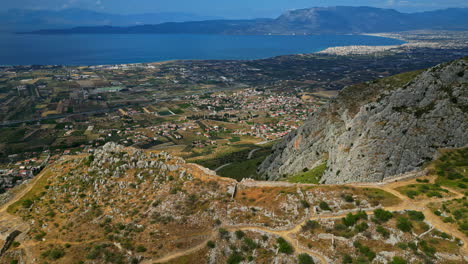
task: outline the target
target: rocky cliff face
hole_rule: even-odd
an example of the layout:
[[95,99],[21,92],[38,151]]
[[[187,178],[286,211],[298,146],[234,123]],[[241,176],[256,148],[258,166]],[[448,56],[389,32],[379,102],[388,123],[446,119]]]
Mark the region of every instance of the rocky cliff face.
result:
[[468,128],[468,58],[437,66],[421,73],[408,73],[346,88],[335,99],[315,113],[301,128],[290,134],[280,143],[275,146],[273,154],[260,165],[259,170],[266,179],[273,180],[300,172],[305,168],[311,169],[326,160],[328,167],[321,179],[321,183],[367,182],[373,182],[418,169],[427,161],[432,160],[440,148],[452,148],[466,146],[468,142],[467,132]]

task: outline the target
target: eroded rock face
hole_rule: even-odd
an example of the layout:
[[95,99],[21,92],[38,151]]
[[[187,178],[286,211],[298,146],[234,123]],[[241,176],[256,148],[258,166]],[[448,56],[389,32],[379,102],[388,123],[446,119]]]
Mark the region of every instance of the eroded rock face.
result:
[[298,130],[290,134],[280,143],[275,146],[273,154],[260,165],[259,170],[267,180],[276,180],[285,175],[295,174],[306,168],[313,168],[326,159],[328,167],[322,178],[322,183],[373,182],[418,169],[426,162],[434,158],[438,149],[462,147],[468,144],[467,134],[468,128],[468,58],[437,66],[413,77],[409,73],[346,88],[332,101],[317,112]]

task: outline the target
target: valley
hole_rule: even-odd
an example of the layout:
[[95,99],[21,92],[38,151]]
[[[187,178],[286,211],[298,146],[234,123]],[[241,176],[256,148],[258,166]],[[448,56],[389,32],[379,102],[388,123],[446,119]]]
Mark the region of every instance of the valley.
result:
[[468,213],[466,200],[468,179],[468,116],[468,54],[466,37],[452,32],[432,31],[389,33],[385,35],[408,41],[404,45],[380,49],[356,47],[334,48],[318,54],[303,54],[248,61],[173,61],[153,63],[89,66],[1,66],[0,72],[0,263],[18,264],[41,263],[146,263],[200,264],[205,263],[301,263],[392,263],[466,263],[468,259]]

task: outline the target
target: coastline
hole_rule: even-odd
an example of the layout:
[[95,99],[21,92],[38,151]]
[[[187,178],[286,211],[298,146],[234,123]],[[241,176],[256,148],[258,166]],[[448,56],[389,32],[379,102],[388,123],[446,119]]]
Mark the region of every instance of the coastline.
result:
[[405,43],[398,45],[379,46],[361,45],[340,46],[330,47],[322,51],[316,52],[316,54],[342,56],[357,55],[383,55],[386,53],[399,53],[419,48],[442,49],[459,49],[468,47],[468,37],[462,37],[464,36],[468,36],[468,32],[448,31],[426,31],[422,30],[420,31],[390,32],[388,33],[364,33],[360,35],[368,36],[388,38],[404,41]]
[[[0,61],[3,66],[51,65],[76,66],[97,66],[131,64],[143,64],[166,63],[170,61],[252,61],[275,58],[274,57],[313,54],[326,48],[341,45],[397,45],[402,43],[394,39],[378,37],[354,35],[287,36],[202,36],[196,35],[193,40],[197,44],[192,47],[185,48],[181,41],[191,40],[192,37],[181,34],[170,35],[146,35],[134,41],[133,36],[123,35],[101,36],[92,35],[89,41],[88,36],[74,35],[45,37],[39,36],[13,36],[10,41],[8,34],[6,43],[13,47],[15,43],[29,47],[17,58],[10,55],[18,51],[14,48],[9,49],[7,44],[0,55]],[[89,47],[81,45],[73,45],[69,48],[50,49],[46,47],[52,47],[58,43],[66,43],[71,41],[78,43],[85,41],[90,42]],[[118,43],[128,43],[136,48],[139,52],[134,54],[127,52],[113,56],[106,55],[121,49],[128,50],[128,46]],[[93,45],[101,47],[104,42],[114,43],[107,48],[95,49]],[[37,41],[45,44],[36,48],[25,43],[33,43]],[[36,59],[36,54],[47,54],[47,58],[43,60]],[[53,56],[58,53],[67,55],[65,56]],[[79,53],[87,56],[79,57]],[[155,47],[161,46],[161,51]],[[214,43],[209,45],[205,43]]]
[[[382,56],[405,52],[418,49],[464,49],[468,48],[468,31],[431,31],[415,31],[397,32],[375,33],[364,33],[355,35],[392,39],[400,41],[405,43],[393,45],[353,45],[333,46],[318,51],[275,55],[262,58],[246,59],[171,59],[156,61],[117,63],[91,64],[92,65],[82,64],[78,65],[72,64],[46,64],[38,66],[56,66],[79,67],[95,67],[99,68],[110,67],[140,67],[145,65],[150,67],[164,64],[191,61],[252,61],[276,58],[278,57],[291,56],[317,55],[334,56],[372,55],[378,56]],[[17,65],[4,64],[0,66],[2,67],[32,66],[23,64]]]

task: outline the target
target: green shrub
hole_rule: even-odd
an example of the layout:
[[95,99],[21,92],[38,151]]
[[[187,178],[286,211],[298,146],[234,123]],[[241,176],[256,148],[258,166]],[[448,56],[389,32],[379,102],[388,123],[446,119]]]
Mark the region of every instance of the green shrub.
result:
[[243,240],[244,247],[248,250],[252,250],[257,248],[258,246],[252,239],[245,237]]
[[229,231],[225,230],[227,229],[221,228],[219,230],[219,234],[221,238],[226,239],[230,238],[229,237]]
[[417,221],[423,221],[425,218],[424,214],[422,212],[410,210],[411,211],[408,211],[409,218],[412,220]]
[[392,264],[407,264],[407,261],[401,257],[397,256],[396,256],[394,257],[393,257],[391,262],[389,263]]
[[405,232],[411,232],[413,226],[411,222],[408,218],[404,217],[400,217],[397,219],[397,223],[396,227],[402,231]]
[[360,253],[364,255],[371,261],[376,257],[376,253],[372,251],[369,247],[362,245],[359,241],[355,241],[353,244],[355,248],[357,248]]
[[369,227],[367,223],[365,222],[363,222],[355,226],[355,230],[358,232],[362,232],[368,229]]
[[346,254],[346,255],[343,256],[342,263],[345,264],[352,264],[353,262],[353,260],[351,256]]
[[227,264],[237,264],[243,261],[244,259],[244,257],[242,255],[237,252],[233,252],[229,257],[227,260]]
[[315,264],[315,263],[312,257],[309,255],[305,253],[303,253],[298,255],[298,264]]
[[22,204],[23,208],[30,208],[33,204],[34,202],[30,199],[26,199],[22,201]]
[[383,237],[388,238],[390,235],[389,231],[385,228],[383,226],[379,225],[378,227],[377,225],[376,231],[382,235]]
[[139,244],[136,248],[136,252],[141,252],[139,253],[143,252],[146,252],[147,250],[144,246],[140,245]]
[[312,230],[320,227],[320,225],[317,221],[309,220],[302,226],[303,231],[304,230]]
[[210,248],[215,248],[216,246],[215,242],[214,242],[210,240],[210,241],[207,242],[207,247]]
[[356,213],[355,215],[351,213],[349,213],[343,218],[342,219],[343,224],[349,227],[350,226],[354,226],[357,222],[357,221],[361,219],[366,220],[367,218],[367,214],[363,211]]
[[235,230],[235,234],[237,238],[238,239],[242,239],[245,235],[246,234],[242,231],[241,230],[237,230],[236,232]]
[[56,260],[62,258],[65,254],[64,250],[59,248],[53,248],[55,249],[50,249],[46,251],[41,254],[42,257],[47,258],[52,260]]
[[294,249],[284,238],[280,237],[277,240],[279,251],[280,253],[291,254],[294,252]]
[[331,209],[328,204],[324,201],[321,201],[319,204],[320,209],[324,210],[331,211]]
[[420,194],[419,193],[419,192],[414,190],[410,190],[406,192],[406,194],[409,198],[413,199]]
[[417,246],[415,242],[410,242],[407,244],[409,248],[416,252],[417,250]]
[[348,203],[354,202],[354,198],[350,195],[348,194],[343,194],[341,197],[345,200],[343,201],[350,202]]
[[393,216],[394,215],[390,212],[383,209],[376,209],[374,212],[374,219],[379,222],[386,222],[390,220]]

